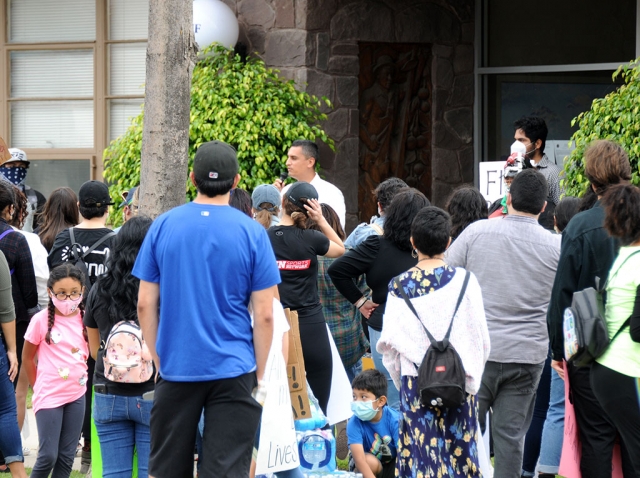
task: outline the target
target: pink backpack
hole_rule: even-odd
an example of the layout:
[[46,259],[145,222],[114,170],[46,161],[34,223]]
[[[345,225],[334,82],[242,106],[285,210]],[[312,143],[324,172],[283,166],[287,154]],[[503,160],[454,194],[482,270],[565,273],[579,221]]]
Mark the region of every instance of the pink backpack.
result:
[[112,328],[103,347],[104,376],[108,380],[120,383],[140,383],[148,381],[153,375],[153,362],[149,351],[143,339],[140,327],[134,321],[124,320],[115,324]]

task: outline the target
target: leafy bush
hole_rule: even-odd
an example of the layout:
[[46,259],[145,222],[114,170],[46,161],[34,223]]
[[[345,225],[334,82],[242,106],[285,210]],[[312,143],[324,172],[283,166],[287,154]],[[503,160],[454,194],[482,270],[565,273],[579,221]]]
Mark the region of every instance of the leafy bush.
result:
[[571,138],[576,148],[565,162],[563,185],[566,195],[580,196],[586,189],[589,183],[584,174],[583,153],[588,144],[597,139],[607,139],[619,143],[628,153],[632,168],[632,183],[640,185],[640,178],[638,171],[640,156],[640,82],[640,58],[627,64],[621,65],[613,75],[613,79],[621,78],[624,82],[618,89],[602,98],[595,99],[592,103],[591,109],[581,114],[572,120],[572,127],[578,122],[579,128]]
[[[326,120],[326,115],[320,112],[321,101],[316,97],[297,90],[292,80],[286,81],[277,76],[278,70],[267,68],[262,60],[254,58],[244,60],[232,51],[220,46],[204,50],[202,59],[195,66],[192,79],[189,145],[190,167],[196,150],[202,143],[213,140],[221,140],[234,146],[237,150],[242,179],[239,186],[251,191],[256,185],[273,182],[284,168],[288,149],[293,141],[301,138],[321,140],[333,148],[334,143],[317,123]],[[121,193],[140,182],[140,160],[144,111],[131,121],[133,122],[125,134],[112,142],[104,152],[105,168],[104,176],[110,184],[111,197],[120,197]],[[187,197],[192,199],[195,195],[195,189],[185,177]],[[122,222],[121,212],[111,214],[111,221],[115,226]],[[323,101],[331,108],[329,100],[323,97]]]

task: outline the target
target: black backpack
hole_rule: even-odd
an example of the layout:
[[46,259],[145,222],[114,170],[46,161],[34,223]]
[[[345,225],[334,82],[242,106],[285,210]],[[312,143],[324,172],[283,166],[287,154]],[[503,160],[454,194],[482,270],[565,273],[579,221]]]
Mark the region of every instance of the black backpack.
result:
[[442,341],[436,341],[420,319],[414,307],[397,278],[393,279],[405,302],[424,328],[431,344],[428,348],[422,361],[418,368],[418,389],[422,405],[428,407],[454,408],[460,406],[466,399],[465,385],[466,381],[466,373],[459,355],[449,341],[454,319],[467,287],[470,275],[469,271],[466,271],[464,280],[449,327]]
[[75,265],[84,275],[85,279],[85,292],[84,296],[87,297],[92,286],[92,283],[89,277],[88,270],[84,261],[87,256],[101,244],[111,237],[117,234],[113,231],[104,235],[83,253],[82,245],[76,242],[72,226],[69,230],[71,245],[70,247],[71,255],[68,261]]
[[[589,366],[606,351],[609,346],[622,331],[630,325],[630,318],[625,321],[614,335],[610,339],[605,316],[606,285],[609,281],[609,278],[601,289],[596,278],[596,288],[590,287],[580,291],[574,292],[571,306],[566,308],[563,315],[563,332],[565,360],[577,367]],[[615,277],[626,261],[639,252],[631,253],[614,272],[613,277]]]

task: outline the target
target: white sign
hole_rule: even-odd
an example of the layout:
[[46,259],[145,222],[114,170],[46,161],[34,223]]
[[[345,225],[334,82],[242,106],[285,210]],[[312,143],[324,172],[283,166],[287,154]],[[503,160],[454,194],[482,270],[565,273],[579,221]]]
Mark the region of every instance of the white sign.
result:
[[492,161],[488,162],[479,162],[479,189],[489,204],[493,203],[494,201],[503,197],[505,193],[503,181],[503,175],[504,161]]
[[328,325],[327,326],[327,331],[329,338],[332,355],[333,368],[330,395],[327,407],[327,418],[330,426],[348,419],[354,414],[351,409],[352,395],[352,388]]
[[[282,352],[282,333],[274,330],[274,335],[263,379],[267,384],[267,391],[262,413],[259,447],[256,466],[256,474],[271,474],[299,467],[298,447],[292,411],[286,365]],[[283,309],[279,302],[274,300],[274,313],[282,316],[274,318],[274,322],[286,322]]]

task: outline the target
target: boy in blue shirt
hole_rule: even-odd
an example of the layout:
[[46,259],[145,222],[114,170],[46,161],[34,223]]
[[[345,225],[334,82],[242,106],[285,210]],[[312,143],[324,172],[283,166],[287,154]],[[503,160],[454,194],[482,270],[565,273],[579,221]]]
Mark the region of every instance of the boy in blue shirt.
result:
[[359,472],[366,478],[386,478],[395,476],[395,472],[400,414],[386,405],[387,401],[387,379],[382,373],[376,370],[366,370],[356,376],[352,383],[353,399],[351,406],[354,415],[347,424],[347,434],[351,457],[349,461],[350,470]]

